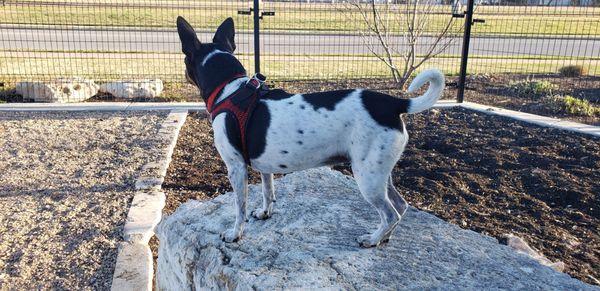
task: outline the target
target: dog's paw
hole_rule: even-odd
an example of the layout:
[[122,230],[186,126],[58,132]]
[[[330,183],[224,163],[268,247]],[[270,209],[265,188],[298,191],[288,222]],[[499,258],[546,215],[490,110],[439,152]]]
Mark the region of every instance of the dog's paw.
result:
[[377,246],[382,242],[378,240],[373,240],[372,235],[368,234],[367,235],[363,235],[357,238],[357,240],[360,246],[364,248],[376,247]]
[[273,214],[269,211],[268,211],[261,209],[257,209],[253,211],[252,212],[252,216],[260,220],[265,220],[271,217],[272,215]]
[[219,235],[224,242],[226,242],[230,243],[238,241],[241,237],[241,235],[233,229],[229,229]]

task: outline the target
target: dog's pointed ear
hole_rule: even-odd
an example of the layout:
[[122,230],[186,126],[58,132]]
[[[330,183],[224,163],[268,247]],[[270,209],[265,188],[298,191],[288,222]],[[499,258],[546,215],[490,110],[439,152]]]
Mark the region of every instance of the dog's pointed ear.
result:
[[234,39],[235,35],[234,23],[233,18],[229,17],[219,26],[213,38],[213,42],[223,45],[230,53],[234,52],[236,47]]
[[177,28],[180,40],[182,45],[182,49],[183,53],[189,56],[192,56],[194,51],[196,51],[200,46],[200,42],[192,26],[182,17],[178,15],[177,22]]

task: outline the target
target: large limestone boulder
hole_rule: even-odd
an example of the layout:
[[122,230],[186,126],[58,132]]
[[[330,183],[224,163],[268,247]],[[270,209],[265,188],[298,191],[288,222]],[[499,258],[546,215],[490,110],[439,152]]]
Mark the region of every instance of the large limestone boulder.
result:
[[93,81],[78,77],[72,78],[63,78],[48,82],[18,82],[16,85],[16,90],[18,94],[22,95],[24,99],[34,100],[36,102],[68,103],[75,102],[81,102],[86,100],[98,93],[99,86]]
[[[245,237],[237,243],[223,243],[218,235],[234,222],[234,195],[229,193],[206,202],[191,201],[183,205],[172,215],[164,219],[156,230],[160,240],[157,271],[157,282],[159,290],[204,290],[208,289],[265,290],[308,288],[388,290],[397,289],[485,290],[490,289],[553,290],[592,290],[596,288],[540,264],[529,257],[515,252],[492,238],[448,224],[432,215],[410,208],[388,244],[378,248],[364,249],[357,246],[356,237],[374,229],[378,221],[378,214],[360,195],[353,179],[326,168],[320,168],[288,175],[276,181],[277,200],[273,217],[265,221],[250,220],[246,227]],[[249,202],[250,210],[260,204],[260,186],[250,186]]]
[[146,79],[142,80],[136,80],[116,82],[105,83],[100,86],[100,92],[107,93],[112,95],[118,98],[130,99],[141,98],[152,98],[159,97],[164,89],[163,82],[158,79]]

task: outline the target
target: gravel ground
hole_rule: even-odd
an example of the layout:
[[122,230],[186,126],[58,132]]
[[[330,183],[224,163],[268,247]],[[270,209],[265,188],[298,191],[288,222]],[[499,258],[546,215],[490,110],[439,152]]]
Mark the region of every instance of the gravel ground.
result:
[[134,183],[137,171],[157,153],[160,141],[154,139],[167,112],[153,112],[13,113],[3,112],[0,116],[0,215],[0,289],[77,289],[106,290],[110,288],[117,254],[117,245],[121,238],[122,229],[134,191]]

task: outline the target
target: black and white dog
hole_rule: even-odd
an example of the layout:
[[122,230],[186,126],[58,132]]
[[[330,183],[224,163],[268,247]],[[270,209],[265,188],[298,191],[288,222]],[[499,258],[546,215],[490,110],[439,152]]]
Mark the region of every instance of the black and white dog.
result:
[[[407,203],[392,184],[391,172],[404,150],[408,140],[408,135],[400,114],[420,112],[429,108],[439,99],[445,84],[444,77],[438,70],[428,70],[419,74],[410,85],[409,92],[413,92],[429,82],[428,90],[422,96],[411,99],[401,99],[380,93],[361,89],[302,94],[289,94],[282,90],[272,90],[266,95],[258,99],[245,128],[246,144],[240,138],[242,130],[232,112],[215,115],[212,121],[215,145],[228,170],[228,177],[237,196],[236,204],[237,208],[235,226],[222,234],[222,239],[227,242],[237,241],[242,235],[247,216],[246,210],[248,165],[261,173],[263,198],[262,208],[253,211],[252,215],[258,219],[267,219],[272,215],[274,199],[273,173],[287,173],[342,162],[350,162],[355,180],[363,196],[379,212],[381,223],[375,232],[357,238],[362,247],[372,247],[388,240],[407,208]],[[216,103],[224,102],[251,79],[246,76],[246,70],[233,54],[235,50],[233,19],[228,18],[218,27],[212,43],[200,43],[194,29],[181,16],[177,20],[177,28],[185,56],[186,78],[200,89],[206,103],[212,95]]]

